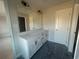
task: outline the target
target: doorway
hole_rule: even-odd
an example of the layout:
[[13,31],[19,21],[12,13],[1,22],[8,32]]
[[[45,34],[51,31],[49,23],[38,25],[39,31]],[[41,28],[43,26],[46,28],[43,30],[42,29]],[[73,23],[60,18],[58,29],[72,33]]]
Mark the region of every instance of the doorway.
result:
[[74,56],[75,50],[77,39],[78,34],[79,24],[79,17],[78,15],[77,27],[76,26],[75,38],[73,49],[73,58]]

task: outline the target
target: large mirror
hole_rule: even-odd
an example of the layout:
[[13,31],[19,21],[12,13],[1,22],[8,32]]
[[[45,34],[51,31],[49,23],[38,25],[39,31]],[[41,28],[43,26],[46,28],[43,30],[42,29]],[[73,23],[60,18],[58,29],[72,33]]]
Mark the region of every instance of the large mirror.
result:
[[37,9],[38,10],[33,10],[29,7],[31,6],[27,7],[23,4],[24,2],[23,1],[19,1],[17,0],[17,11],[18,15],[17,13],[18,21],[19,32],[23,33],[22,32],[32,31],[30,30],[35,30],[42,29],[42,11]]

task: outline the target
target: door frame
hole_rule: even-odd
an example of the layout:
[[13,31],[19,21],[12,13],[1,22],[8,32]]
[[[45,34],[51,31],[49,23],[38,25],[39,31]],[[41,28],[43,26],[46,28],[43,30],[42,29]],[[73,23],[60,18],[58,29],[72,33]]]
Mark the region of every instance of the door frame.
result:
[[68,51],[72,53],[73,52],[73,48],[75,36],[76,29],[78,17],[79,11],[78,12],[79,8],[79,4],[75,4],[74,6],[72,18],[71,25],[70,34],[69,39],[68,43],[69,41],[68,47]]
[[[75,11],[76,15],[75,14],[76,19],[75,17],[76,23],[79,19],[78,20],[79,16],[79,4],[75,4],[75,6],[77,10]],[[75,49],[73,56],[73,59],[76,59],[77,47],[78,49],[77,45],[78,47],[78,35],[77,38]],[[78,31],[79,33],[79,28]]]
[[[13,5],[9,5],[9,1],[12,3],[13,3],[12,0],[10,1],[11,0],[3,0],[4,2],[4,6],[6,10],[6,13],[7,17],[6,15],[7,21],[9,28],[11,40],[12,53],[13,57],[12,55],[12,59],[16,59],[16,50],[14,40],[14,36],[13,31],[12,24],[11,20],[13,19],[10,18],[14,16],[11,16],[10,10],[11,12],[10,7],[11,6]],[[14,8],[13,6],[12,8]]]
[[78,34],[79,26],[79,14],[78,17],[76,29],[74,42],[73,49],[73,58],[74,56],[74,55],[76,47]]

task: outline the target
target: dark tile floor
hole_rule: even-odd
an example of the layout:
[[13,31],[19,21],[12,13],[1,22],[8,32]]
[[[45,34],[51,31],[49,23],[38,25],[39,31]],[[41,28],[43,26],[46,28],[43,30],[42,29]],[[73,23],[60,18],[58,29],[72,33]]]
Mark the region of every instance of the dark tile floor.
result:
[[22,55],[17,58],[18,59],[24,59],[24,57]]
[[67,47],[63,45],[51,42],[47,41],[37,52],[31,59],[72,59],[72,54],[68,52]]

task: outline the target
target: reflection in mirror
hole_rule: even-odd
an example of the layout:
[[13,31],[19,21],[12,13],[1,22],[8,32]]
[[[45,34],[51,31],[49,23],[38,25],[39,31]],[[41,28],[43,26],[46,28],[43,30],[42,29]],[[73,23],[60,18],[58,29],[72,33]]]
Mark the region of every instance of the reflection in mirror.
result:
[[25,18],[24,17],[20,17],[19,15],[18,19],[19,27],[20,32],[25,32],[26,30],[25,22]]
[[29,15],[29,17],[30,29],[31,30],[41,29],[42,27],[42,14],[37,13],[33,13]]
[[26,13],[18,12],[18,22],[19,28],[19,32],[24,32],[32,30],[35,30],[42,29],[42,13],[40,13],[36,11],[37,12]]
[[[41,10],[32,10],[28,8],[26,9],[27,8],[19,6],[19,4],[17,4],[17,11],[18,15],[17,16],[19,20],[18,19],[19,26],[19,30],[21,33],[20,29],[21,31],[20,27],[23,28],[25,27],[25,30],[23,29],[21,29],[25,31],[22,32],[26,31],[24,32],[32,30],[42,29],[42,14]],[[24,20],[25,22],[20,24],[20,21],[22,22],[24,21],[21,21],[22,20],[21,16],[22,17],[26,20]],[[26,10],[28,9],[29,11]],[[18,17],[19,16],[21,17]],[[24,26],[21,26],[22,25]]]

